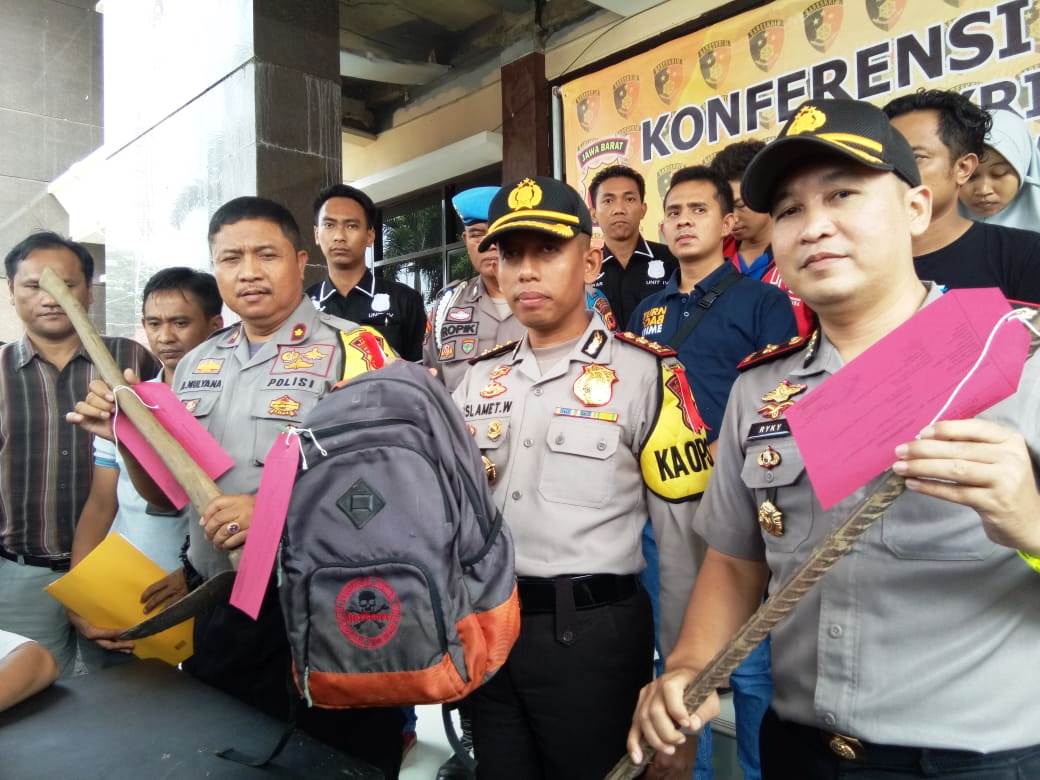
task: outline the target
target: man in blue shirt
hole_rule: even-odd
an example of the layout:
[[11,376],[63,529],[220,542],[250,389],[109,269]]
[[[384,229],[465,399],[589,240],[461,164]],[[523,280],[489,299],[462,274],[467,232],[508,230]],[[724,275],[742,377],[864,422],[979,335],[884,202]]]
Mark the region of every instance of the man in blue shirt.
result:
[[[702,165],[677,170],[665,196],[662,230],[670,250],[680,263],[663,290],[644,299],[635,309],[629,321],[629,330],[675,348],[689,373],[691,387],[708,430],[709,443],[717,438],[731,388],[737,377],[737,364],[746,356],[771,344],[783,345],[798,334],[789,298],[780,288],[741,275],[723,255],[723,243],[736,223],[732,186],[720,173]],[[738,755],[746,780],[758,780],[761,776],[758,757],[758,728],[772,695],[768,640],[735,671],[731,680],[737,719]],[[710,770],[698,759],[697,780],[710,777]],[[660,549],[661,556],[686,552]]]

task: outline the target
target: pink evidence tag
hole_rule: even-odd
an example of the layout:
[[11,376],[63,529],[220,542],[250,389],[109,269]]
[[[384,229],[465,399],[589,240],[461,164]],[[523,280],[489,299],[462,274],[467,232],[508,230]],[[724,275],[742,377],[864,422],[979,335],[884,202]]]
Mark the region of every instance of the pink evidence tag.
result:
[[[184,406],[167,385],[160,382],[144,382],[134,386],[133,390],[144,403],[150,407],[153,414],[166,430],[180,443],[187,453],[205,472],[210,478],[215,480],[234,467],[234,461]],[[177,509],[181,509],[189,503],[188,497],[166,466],[125,414],[117,414],[113,422],[116,438],[126,447]]]
[[[821,506],[826,511],[893,465],[895,446],[912,441],[940,410],[983,352],[984,344],[999,320],[1011,310],[1008,302],[997,288],[953,289],[916,313],[913,317],[816,387],[785,414]],[[1006,322],[999,328],[981,365],[943,415],[945,420],[970,419],[1017,391],[1029,348],[1030,336],[1020,323]]]
[[300,444],[297,434],[284,433],[279,435],[267,454],[256,499],[251,523],[230,599],[231,604],[252,618],[256,620],[271,576],[287,513],[291,493],[295,480],[300,453]]

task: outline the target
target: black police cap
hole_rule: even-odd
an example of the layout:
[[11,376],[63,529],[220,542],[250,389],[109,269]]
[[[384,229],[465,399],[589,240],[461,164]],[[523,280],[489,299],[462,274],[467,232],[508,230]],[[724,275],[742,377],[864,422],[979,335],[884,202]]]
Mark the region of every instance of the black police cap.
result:
[[920,175],[909,143],[891,124],[880,108],[863,101],[837,99],[809,100],[802,104],[785,126],[779,136],[756,155],[746,169],[741,185],[741,195],[748,207],[757,212],[770,212],[776,191],[782,180],[801,167],[817,160],[825,150],[876,170],[892,172],[914,187],[921,185]]
[[484,251],[506,234],[521,231],[530,231],[542,233],[566,240],[573,238],[580,233],[592,234],[592,217],[581,196],[572,187],[561,181],[546,177],[528,177],[505,185],[493,199],[489,209],[489,229],[479,246],[479,251]]

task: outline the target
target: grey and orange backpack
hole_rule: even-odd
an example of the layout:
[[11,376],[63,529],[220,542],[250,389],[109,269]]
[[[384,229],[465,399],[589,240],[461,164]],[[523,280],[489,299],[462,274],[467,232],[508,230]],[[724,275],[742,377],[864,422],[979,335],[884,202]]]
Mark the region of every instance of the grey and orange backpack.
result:
[[308,705],[331,708],[406,705],[458,701],[491,677],[505,661],[519,633],[520,621],[512,540],[494,504],[478,450],[448,392],[424,368],[401,360],[362,375],[321,399],[302,424],[313,435],[301,437],[302,459],[289,507],[279,561],[279,591],[292,653],[294,682]]

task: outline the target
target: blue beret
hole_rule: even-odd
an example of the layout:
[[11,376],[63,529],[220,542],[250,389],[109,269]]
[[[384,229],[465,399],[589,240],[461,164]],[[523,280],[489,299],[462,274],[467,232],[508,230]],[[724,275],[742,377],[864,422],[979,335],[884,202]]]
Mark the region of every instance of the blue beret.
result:
[[466,227],[477,223],[488,222],[489,209],[491,201],[501,188],[496,186],[485,186],[472,188],[459,193],[452,198],[452,203],[459,217]]

